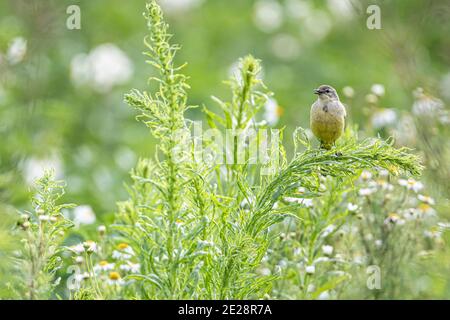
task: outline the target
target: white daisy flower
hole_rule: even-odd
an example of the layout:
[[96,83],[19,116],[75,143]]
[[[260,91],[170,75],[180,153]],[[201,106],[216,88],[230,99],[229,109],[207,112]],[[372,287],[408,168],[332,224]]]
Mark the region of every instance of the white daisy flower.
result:
[[97,231],[100,235],[104,235],[106,232],[106,226],[102,225],[100,225],[99,227],[98,225]]
[[361,180],[366,181],[370,180],[372,177],[372,173],[370,171],[364,170],[361,174],[360,176]]
[[278,104],[276,100],[272,98],[269,98],[265,104],[264,107],[265,110],[263,116],[265,121],[271,126],[273,126],[277,124],[282,114],[283,110]]
[[378,129],[386,127],[396,123],[397,117],[397,116],[396,112],[392,109],[386,108],[385,108],[377,110],[372,116],[371,121],[372,126],[376,129]]
[[424,186],[423,185],[420,181],[417,181],[411,178],[407,179],[409,180],[401,179],[399,179],[398,182],[401,186],[405,186],[408,190],[412,190],[417,193],[418,192],[423,189]]
[[82,243],[79,243],[79,244],[69,247],[70,250],[77,254],[80,254],[84,252],[85,250],[85,249]]
[[386,219],[385,218],[384,224],[388,225],[392,224],[403,225],[405,222],[405,220],[401,219],[401,218],[398,214],[394,213],[390,213]]
[[322,233],[321,237],[325,238],[326,237],[330,234],[336,229],[335,225],[332,224],[332,225],[327,226]]
[[359,208],[358,205],[352,203],[348,203],[347,206],[347,210],[351,212],[356,212],[358,209]]
[[354,89],[353,88],[349,86],[345,86],[342,90],[343,95],[348,98],[353,98],[355,93]]
[[108,43],[100,45],[95,48],[88,54],[79,54],[74,57],[71,62],[71,78],[75,85],[83,85],[92,86],[97,92],[105,93],[111,90],[114,86],[122,84],[128,81],[131,77],[133,73],[133,65],[131,61],[123,51],[113,44]]
[[420,203],[417,208],[418,213],[426,217],[432,217],[436,216],[436,210],[431,207],[428,203]]
[[378,99],[378,97],[374,94],[367,94],[365,97],[365,99],[368,103],[373,104],[377,103]]
[[444,104],[442,100],[436,98],[425,94],[423,88],[418,88],[412,93],[416,99],[412,107],[412,111],[414,115],[419,116],[433,116],[440,115],[444,108]]
[[78,227],[81,223],[87,225],[95,223],[96,219],[96,216],[91,206],[87,205],[82,205],[75,208],[74,208],[73,212],[74,220],[73,218],[74,222]]
[[84,258],[81,256],[76,256],[75,261],[77,264],[82,264],[84,262]]
[[385,87],[381,84],[373,84],[371,88],[371,92],[376,95],[376,96],[381,97],[385,95]]
[[134,252],[132,248],[126,243],[121,243],[117,246],[117,250],[114,250],[112,254],[112,257],[115,259],[129,260],[134,254]]
[[260,270],[260,274],[263,276],[270,276],[271,274],[271,270],[268,268],[261,268]]
[[98,247],[97,246],[96,242],[95,242],[91,240],[86,240],[88,241],[83,242],[84,249],[89,253],[97,252]]
[[394,188],[394,186],[386,181],[387,180],[382,179],[378,179],[375,181],[377,186],[381,187],[382,190],[388,191],[392,191]]
[[109,271],[114,269],[115,265],[114,263],[109,263],[108,261],[104,260],[103,260],[94,266],[94,272],[98,272],[97,273],[101,271]]
[[308,198],[304,198],[288,197],[284,197],[284,200],[287,202],[292,203],[296,203],[301,204],[308,208],[309,208],[313,206],[313,203],[312,199]]
[[119,273],[115,271],[111,271],[109,274],[109,278],[107,283],[110,285],[124,285],[125,283],[123,279],[121,277]]
[[433,229],[429,230],[425,230],[424,232],[424,236],[427,238],[437,239],[441,237],[442,233],[440,230],[436,229]]
[[329,245],[323,245],[322,248],[323,253],[328,256],[331,255],[332,255],[334,249],[333,246]]
[[330,299],[330,295],[328,291],[324,291],[318,296],[318,300],[328,300]]
[[369,196],[376,192],[376,189],[374,188],[360,188],[358,192],[360,196]]
[[429,196],[421,195],[423,194],[418,194],[417,198],[421,201],[430,205],[435,205],[435,200]]
[[26,54],[27,50],[27,40],[22,37],[15,37],[11,42],[7,51],[6,56],[7,59],[10,64],[13,65],[20,63],[24,58]]
[[306,266],[305,270],[307,274],[314,274],[315,272],[315,266],[313,265],[308,265],[310,266]]
[[120,268],[120,269],[125,271],[128,272],[135,273],[139,273],[140,271],[140,264],[138,263],[133,263],[129,261],[125,262],[127,263],[121,265]]

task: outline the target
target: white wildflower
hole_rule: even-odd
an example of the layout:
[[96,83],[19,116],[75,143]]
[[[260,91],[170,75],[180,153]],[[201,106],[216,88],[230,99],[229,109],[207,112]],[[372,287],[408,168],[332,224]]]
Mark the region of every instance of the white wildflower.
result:
[[83,242],[84,249],[89,253],[97,252],[98,248],[97,243],[91,240],[86,240],[88,241]]
[[75,261],[77,264],[82,264],[84,262],[84,258],[81,256],[76,256]]
[[140,271],[140,264],[136,263],[133,263],[129,261],[125,262],[127,263],[121,265],[120,268],[122,270],[128,272],[135,273],[139,273]]
[[314,274],[315,272],[315,266],[313,265],[308,265],[310,266],[306,266],[305,270],[307,274]]
[[385,87],[381,84],[373,84],[371,88],[371,92],[376,95],[376,96],[381,97],[385,95]]
[[347,210],[351,212],[356,212],[358,209],[359,208],[358,205],[352,203],[348,203],[347,206]]
[[430,205],[435,205],[435,201],[432,197],[423,195],[422,194],[418,194],[417,198],[421,201]]
[[85,250],[85,249],[82,243],[79,243],[79,244],[69,247],[69,249],[77,254],[80,254],[84,252]]
[[114,86],[122,84],[126,82],[130,79],[133,72],[133,66],[131,61],[122,50],[113,44],[102,44],[93,49],[89,54],[79,54],[74,57],[71,62],[71,78],[75,85],[86,85],[91,86],[97,91],[103,93],[110,91]]
[[361,174],[360,176],[361,180],[366,181],[370,180],[372,177],[372,173],[370,171],[364,170]]
[[272,98],[269,98],[265,104],[264,107],[264,120],[271,126],[273,126],[277,124],[282,114],[282,109],[278,104],[276,100]]
[[74,222],[77,225],[83,224],[87,225],[95,223],[96,219],[96,216],[92,208],[88,205],[80,205],[82,206],[78,206],[73,210]]
[[107,283],[110,285],[124,285],[125,283],[123,279],[121,277],[119,273],[115,271],[111,271],[109,274],[109,278]]
[[308,208],[309,208],[313,206],[313,200],[309,198],[302,198],[290,197],[286,197],[283,199],[287,202],[293,203],[297,203],[303,205]]
[[343,95],[348,98],[353,98],[355,93],[354,89],[353,88],[349,86],[345,86],[342,90]]
[[6,55],[6,57],[10,64],[13,65],[20,63],[24,58],[26,54],[27,50],[27,40],[22,37],[15,37],[11,42],[8,48]]
[[378,97],[374,94],[370,93],[365,96],[365,100],[369,103],[372,104],[376,104],[378,100]]
[[413,178],[409,178],[408,180],[403,179],[399,179],[398,182],[401,186],[405,186],[408,190],[412,190],[417,193],[418,192],[424,188],[423,184],[419,181],[414,180]]
[[334,227],[336,226],[332,224],[328,226],[327,226],[322,233],[321,237],[326,237],[334,231],[336,227]]
[[384,109],[380,109],[373,114],[371,119],[371,123],[374,128],[377,129],[389,126],[395,123],[397,119],[397,115],[395,111],[392,109],[386,108],[382,108]]
[[117,250],[114,250],[112,254],[112,256],[114,259],[123,260],[129,260],[134,254],[134,252],[132,248],[126,243],[121,243],[117,246]]
[[106,232],[106,226],[104,225],[100,225],[99,227],[98,225],[97,231],[100,235],[104,235]]
[[322,248],[322,250],[324,254],[330,256],[328,255],[332,255],[334,249],[333,246],[329,245],[323,245]]
[[444,108],[444,104],[442,100],[436,98],[425,94],[423,88],[418,88],[412,93],[416,99],[413,104],[412,109],[413,114],[417,116],[433,116],[440,115]]
[[373,194],[373,193],[377,191],[376,190],[375,188],[360,188],[358,192],[360,196],[369,196]]
[[99,273],[97,272],[104,271],[110,271],[114,269],[115,265],[114,263],[110,263],[107,261],[103,260],[98,263],[99,264],[94,265],[94,272]]
[[270,276],[271,274],[271,270],[268,268],[261,268],[260,270],[260,274],[263,276]]
[[328,291],[324,291],[318,296],[318,300],[328,300],[330,299],[330,295]]
[[417,208],[417,212],[421,215],[422,215],[426,217],[432,217],[436,216],[436,210],[433,208],[427,203],[420,203]]
[[271,0],[260,0],[255,3],[253,18],[255,24],[261,31],[266,32],[271,32],[279,28],[283,21],[283,9],[281,5],[277,1]]

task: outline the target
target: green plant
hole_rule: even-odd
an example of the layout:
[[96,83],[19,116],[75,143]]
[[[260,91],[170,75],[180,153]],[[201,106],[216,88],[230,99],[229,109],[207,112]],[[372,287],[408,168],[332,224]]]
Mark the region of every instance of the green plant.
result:
[[16,264],[19,280],[19,287],[17,291],[24,299],[49,299],[52,295],[53,289],[59,282],[59,278],[55,278],[55,274],[62,266],[62,260],[59,255],[63,249],[62,243],[67,231],[74,224],[63,216],[62,210],[74,206],[69,204],[58,204],[58,202],[64,194],[64,187],[61,181],[55,181],[53,172],[46,172],[43,177],[36,181],[36,191],[32,198],[33,211],[24,211],[20,216],[17,229],[18,236],[22,238],[22,246],[17,257]]
[[[333,180],[334,192],[341,192],[342,182],[358,175],[362,169],[384,168],[392,173],[418,174],[421,168],[417,157],[408,153],[408,149],[395,149],[390,142],[370,138],[359,143],[349,130],[345,139],[332,152],[314,149],[302,130],[295,131],[294,141],[307,149],[302,151],[297,150],[292,160],[288,162],[281,144],[274,140],[265,156],[268,160],[253,164],[247,159],[242,163],[238,162],[240,148],[249,153],[250,145],[262,148],[268,144],[267,137],[252,133],[265,126],[255,121],[255,116],[271,94],[264,86],[259,75],[261,69],[259,61],[250,56],[240,59],[239,73],[228,82],[232,92],[232,99],[227,103],[214,97],[224,115],[220,116],[207,108],[203,108],[212,129],[232,130],[232,147],[222,155],[219,151],[219,162],[198,161],[196,150],[197,138],[191,139],[189,133],[192,123],[183,116],[188,107],[186,76],[180,73],[183,66],[175,66],[174,58],[179,46],[170,44],[170,37],[160,7],[152,0],[144,13],[151,33],[146,39],[148,62],[160,75],[149,79],[158,85],[154,94],[134,90],[125,96],[126,101],[139,111],[138,119],[146,124],[158,141],[158,151],[154,160],[142,159],[132,173],[133,185],[129,188],[130,200],[120,203],[115,228],[132,247],[138,258],[141,266],[140,272],[125,278],[137,281],[140,289],[135,293],[137,297],[171,299],[260,298],[269,293],[275,276],[259,275],[257,270],[273,241],[270,229],[289,217],[308,221],[313,230],[310,236],[313,241],[330,220],[326,215],[315,217],[299,216],[298,212],[304,205],[304,200],[286,202],[282,199],[299,197],[297,190],[301,187],[309,197],[320,197],[320,181],[324,176]],[[201,136],[200,140],[217,152],[217,145]],[[262,176],[260,169],[269,169]],[[311,242],[311,251],[317,245]],[[239,134],[246,139],[239,140]]]

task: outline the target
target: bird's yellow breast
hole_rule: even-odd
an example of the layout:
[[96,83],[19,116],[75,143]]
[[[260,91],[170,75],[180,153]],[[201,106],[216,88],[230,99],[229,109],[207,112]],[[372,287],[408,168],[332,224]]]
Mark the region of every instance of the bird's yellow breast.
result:
[[323,103],[316,101],[311,108],[310,121],[311,129],[313,133],[321,142],[325,147],[330,146],[340,137],[344,129],[345,123],[345,109],[339,101],[335,102]]

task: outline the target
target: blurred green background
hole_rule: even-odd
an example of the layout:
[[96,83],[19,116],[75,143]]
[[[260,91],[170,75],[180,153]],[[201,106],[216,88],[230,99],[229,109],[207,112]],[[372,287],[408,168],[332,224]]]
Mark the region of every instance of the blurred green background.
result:
[[[189,62],[185,71],[190,77],[190,104],[213,106],[210,95],[227,96],[227,88],[221,82],[232,74],[238,58],[249,53],[263,60],[265,82],[275,94],[276,102],[260,115],[276,127],[286,127],[285,144],[290,151],[290,135],[297,126],[308,127],[310,106],[314,100],[313,89],[323,83],[334,85],[349,110],[351,125],[358,125],[362,136],[396,136],[397,144],[410,146],[423,156],[427,168],[422,179],[437,200],[440,216],[450,218],[448,201],[450,172],[450,156],[447,107],[450,97],[450,7],[448,0],[370,1],[330,0],[326,1],[280,0],[160,0],[176,42],[183,46],[178,58],[179,62]],[[15,208],[26,208],[30,183],[47,167],[52,167],[68,184],[66,200],[82,206],[74,215],[80,215],[78,223],[104,222],[111,221],[116,201],[126,198],[124,183],[128,181],[128,173],[139,157],[153,156],[154,142],[146,129],[134,120],[135,112],[123,103],[123,94],[133,87],[143,89],[152,72],[141,54],[146,27],[142,17],[145,1],[97,0],[2,0],[0,4],[0,185],[1,219]],[[449,270],[450,256],[444,252],[433,266],[436,282],[435,297],[450,297],[450,283],[442,278]],[[369,4],[377,4],[381,10],[381,30],[368,30],[366,21],[370,14],[365,11]],[[70,5],[78,5],[81,13],[81,29],[69,30],[65,24],[73,11],[66,11]],[[187,117],[202,120],[200,109],[193,109]]]

